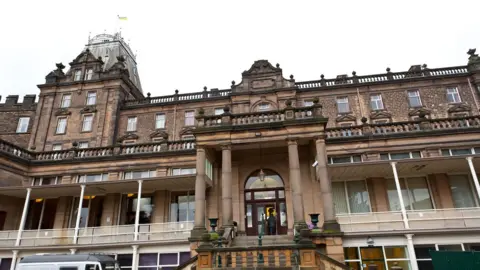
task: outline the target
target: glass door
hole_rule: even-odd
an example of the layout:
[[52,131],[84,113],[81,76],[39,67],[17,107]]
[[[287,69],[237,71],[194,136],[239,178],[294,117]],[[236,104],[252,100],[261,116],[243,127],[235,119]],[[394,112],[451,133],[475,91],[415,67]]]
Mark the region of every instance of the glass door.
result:
[[362,247],[360,250],[361,254],[362,262],[363,269],[372,270],[386,270],[385,266],[383,250],[382,247]]

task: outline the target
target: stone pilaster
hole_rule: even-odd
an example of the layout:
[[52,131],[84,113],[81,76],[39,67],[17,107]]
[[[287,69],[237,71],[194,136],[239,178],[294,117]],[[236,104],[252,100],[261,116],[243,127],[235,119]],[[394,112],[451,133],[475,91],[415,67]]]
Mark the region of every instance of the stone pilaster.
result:
[[320,184],[324,210],[324,220],[323,231],[340,231],[340,227],[336,219],[335,215],[331,183],[328,172],[327,163],[326,146],[324,137],[315,137],[316,153],[316,159],[318,163],[317,168],[317,177]]
[[222,220],[223,226],[233,226],[233,217],[232,212],[233,214],[232,197],[232,173],[231,150],[231,145],[227,144],[222,146],[222,204]]

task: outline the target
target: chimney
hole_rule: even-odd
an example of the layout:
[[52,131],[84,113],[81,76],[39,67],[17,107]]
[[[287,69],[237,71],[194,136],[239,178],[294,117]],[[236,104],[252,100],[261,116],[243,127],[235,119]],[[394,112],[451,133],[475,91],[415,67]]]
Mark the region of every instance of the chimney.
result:
[[36,95],[25,95],[23,101],[23,105],[25,106],[32,105],[34,104],[36,99]]
[[7,105],[13,105],[17,104],[19,96],[17,95],[10,95],[6,97],[5,105],[6,104]]

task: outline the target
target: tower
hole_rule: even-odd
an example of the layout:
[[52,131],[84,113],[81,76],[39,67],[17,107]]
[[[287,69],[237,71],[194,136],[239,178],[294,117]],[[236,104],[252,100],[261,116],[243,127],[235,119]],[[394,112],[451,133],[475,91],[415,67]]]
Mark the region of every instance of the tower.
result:
[[96,58],[101,57],[104,63],[102,72],[108,70],[117,62],[117,56],[122,56],[125,58],[125,62],[124,62],[129,73],[129,77],[132,82],[139,90],[143,92],[142,89],[137,67],[136,58],[134,54],[129,46],[124,40],[119,33],[117,33],[113,35],[107,34],[100,34],[93,37],[94,38],[89,38],[88,44],[85,46],[84,50],[89,49],[90,51]]

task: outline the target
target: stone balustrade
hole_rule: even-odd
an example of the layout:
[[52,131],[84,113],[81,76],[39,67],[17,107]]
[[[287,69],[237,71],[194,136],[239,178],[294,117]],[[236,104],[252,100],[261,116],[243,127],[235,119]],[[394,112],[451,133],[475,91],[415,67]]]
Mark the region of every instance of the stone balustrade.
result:
[[285,109],[256,112],[233,114],[229,112],[229,108],[224,109],[224,114],[220,115],[203,115],[201,112],[197,117],[197,125],[204,128],[224,126],[240,126],[271,123],[289,121],[318,118],[323,118],[321,105],[318,105],[318,101],[314,106],[294,108],[289,105]]
[[423,117],[415,121],[399,122],[376,124],[371,124],[365,123],[362,125],[346,127],[327,128],[326,133],[327,139],[347,138],[369,136],[381,136],[399,134],[403,134],[426,131],[449,131],[453,130],[458,131],[470,129],[480,128],[480,116],[467,116],[469,117],[455,118],[429,119]]
[[0,151],[30,161],[54,161],[96,158],[119,156],[135,155],[172,152],[177,151],[190,151],[196,149],[195,141],[170,141],[151,143],[125,145],[121,145],[105,147],[87,148],[73,148],[65,150],[54,151],[36,152],[29,151],[0,139]]
[[294,83],[299,89],[322,88],[342,85],[363,84],[370,84],[374,83],[405,80],[415,78],[456,76],[468,74],[467,66],[459,66],[457,67],[450,67],[434,69],[430,69],[424,68],[419,71],[393,72],[387,71],[387,73],[361,76],[354,75],[350,77],[339,77],[332,79],[324,79],[322,74],[322,80],[298,82]]
[[175,95],[152,97],[148,95],[145,99],[131,100],[126,100],[124,106],[127,107],[132,107],[140,105],[153,104],[165,104],[179,102],[188,101],[192,101],[204,99],[210,99],[228,96],[231,94],[231,89],[221,90],[213,89],[209,91],[198,92],[183,94],[178,94],[178,90]]

